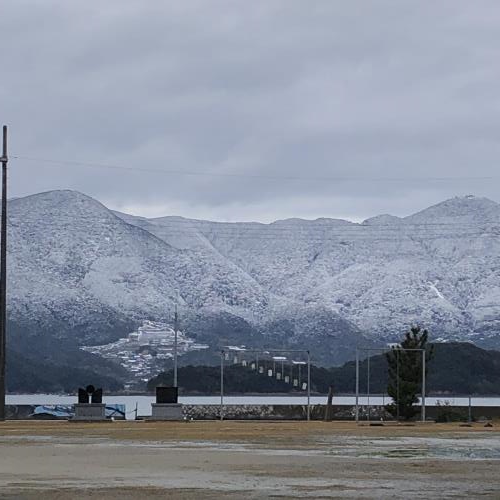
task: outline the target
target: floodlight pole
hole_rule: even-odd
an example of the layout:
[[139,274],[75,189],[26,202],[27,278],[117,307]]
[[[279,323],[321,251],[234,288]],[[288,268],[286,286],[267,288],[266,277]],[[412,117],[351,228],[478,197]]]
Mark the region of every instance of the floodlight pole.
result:
[[357,423],[359,420],[359,352],[357,348],[356,351],[356,386],[355,391],[356,389],[355,408],[355,419]]
[[224,399],[223,401],[224,389],[224,358],[225,354],[224,350],[221,350],[221,354],[220,375],[220,418],[221,422],[223,419]]
[[174,387],[178,387],[178,330],[178,317],[177,300],[175,304],[174,321],[174,381],[173,383]]
[[308,379],[307,386],[307,419],[309,422],[310,418],[310,404],[311,386],[310,381],[311,383],[311,375],[310,352],[308,349],[307,354],[307,375]]
[[[426,392],[426,350],[421,348],[403,348],[399,345],[396,347],[391,347],[391,352],[396,352],[396,398],[392,398],[396,400],[396,407],[397,413],[396,418],[398,422],[400,419],[400,368],[399,364],[400,358],[400,352],[422,352],[422,387],[421,410],[421,418],[424,422],[426,418],[425,396]],[[360,349],[356,348],[356,423],[359,419],[359,351],[378,351],[383,349],[373,348],[364,348]],[[367,391],[368,417],[369,419],[370,383],[370,356],[368,356],[367,361],[368,374],[367,375]],[[384,398],[386,393],[382,394],[383,399],[383,403],[385,406]]]
[[[310,400],[311,396],[311,355],[309,350],[295,349],[271,349],[263,351],[262,349],[239,349],[249,354],[254,353],[256,354],[257,367],[257,372],[260,364],[265,371],[266,367],[266,355],[270,355],[273,353],[300,353],[303,358],[304,353],[307,353],[307,361],[303,361],[297,362],[299,373],[299,386],[301,389],[301,365],[307,365],[307,420],[310,420],[311,408],[311,404]],[[220,352],[221,354],[220,377],[220,420],[223,420],[224,414],[224,360],[226,352],[223,348]],[[282,367],[281,374],[284,375],[284,359],[277,359],[282,361]],[[225,346],[229,351],[233,350],[231,346]],[[262,357],[259,361],[259,353],[263,353]],[[293,362],[292,360],[291,375],[293,372]],[[272,361],[274,365],[276,361],[273,356]],[[275,367],[274,366],[272,371],[274,375]],[[269,360],[269,367],[271,361]]]
[[397,369],[396,373],[397,385],[397,420],[399,423],[400,417],[400,389],[399,368],[399,347],[398,347],[396,352],[397,362]]
[[370,418],[370,356],[369,354],[367,361],[367,419],[369,422]]
[[424,348],[422,351],[422,393],[421,402],[422,406],[421,413],[422,422],[425,422],[426,418],[425,396],[426,390],[426,352]]
[[6,311],[6,282],[7,238],[7,165],[8,161],[7,152],[7,126],[3,125],[3,141],[1,162],[2,164],[2,201],[1,205],[0,256],[0,421],[5,420],[5,406],[6,384],[5,377],[6,355],[6,322],[7,318]]

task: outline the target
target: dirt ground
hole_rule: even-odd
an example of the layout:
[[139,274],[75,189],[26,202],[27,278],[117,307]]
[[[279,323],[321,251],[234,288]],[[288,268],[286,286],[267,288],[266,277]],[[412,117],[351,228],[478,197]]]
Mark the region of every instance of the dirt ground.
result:
[[235,498],[500,498],[500,479],[497,474],[500,463],[500,423],[488,429],[481,423],[466,428],[455,424],[360,426],[347,422],[135,422],[78,423],[59,421],[10,421],[0,423],[0,498],[44,500],[96,498],[122,499],[157,498],[185,499],[198,498],[218,499]]

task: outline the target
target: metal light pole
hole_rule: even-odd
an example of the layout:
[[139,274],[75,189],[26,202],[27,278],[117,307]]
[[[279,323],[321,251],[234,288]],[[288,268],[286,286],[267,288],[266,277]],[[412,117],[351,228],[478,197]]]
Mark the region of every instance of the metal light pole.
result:
[[220,375],[220,419],[222,422],[223,418],[223,411],[224,403],[223,399],[224,389],[224,357],[225,353],[224,350],[221,350],[221,354]]
[[425,422],[426,418],[425,396],[426,390],[426,352],[424,348],[422,351],[422,401],[421,399],[422,408],[421,412],[422,422]]
[[369,354],[367,361],[367,419],[369,422],[370,418],[370,356]]
[[311,366],[310,351],[307,351],[307,375],[308,379],[307,386],[307,419],[309,422],[310,418],[310,406],[311,384]]
[[397,420],[399,423],[400,417],[400,390],[399,367],[399,346],[396,352],[397,360],[397,367],[396,371],[397,375],[396,374],[397,384]]
[[[303,356],[307,353],[307,360],[295,361],[291,358],[291,365],[298,365],[299,377],[299,390],[302,391],[304,390],[300,384],[301,378],[301,365],[307,366],[307,419],[310,420],[311,406],[310,402],[311,394],[311,360],[310,351],[299,349],[271,349],[267,350],[257,349],[248,349],[243,347],[229,346],[222,346],[224,347],[220,352],[221,357],[220,366],[220,420],[224,420],[224,362],[228,354],[234,351],[244,351],[247,355],[256,354],[257,373],[261,368],[266,375],[270,372],[274,374],[276,366],[276,361],[281,361],[282,365],[280,375],[285,374],[285,368],[284,364],[289,358],[282,356],[273,356],[274,353],[299,353]],[[291,367],[291,376],[293,372],[293,367]],[[275,366],[272,370],[273,363]]]
[[357,348],[356,350],[356,385],[355,392],[356,390],[355,405],[355,421],[358,422],[359,420],[359,352]]
[[6,322],[7,318],[6,311],[6,277],[7,237],[7,164],[8,160],[7,153],[7,126],[3,125],[3,138],[2,157],[0,158],[2,165],[2,202],[1,206],[0,255],[0,421],[5,420],[5,401],[6,385],[5,376],[6,354]]
[[[426,389],[426,353],[425,349],[419,348],[403,348],[398,344],[389,344],[388,346],[396,357],[396,396],[392,398],[396,405],[396,420],[400,421],[400,354],[410,352],[415,353],[422,352],[422,387],[421,410],[422,421],[425,421],[426,415],[425,401]],[[359,386],[360,364],[359,351],[382,351],[386,349],[382,348],[356,348],[356,403],[355,414],[356,422],[359,422]],[[367,358],[367,392],[368,420],[370,417],[370,410],[369,406],[370,402],[370,354]],[[382,394],[383,404],[385,407],[385,394]]]
[[175,303],[174,324],[174,384],[173,382],[174,387],[178,387],[177,370],[177,360],[178,328],[178,317],[177,302]]

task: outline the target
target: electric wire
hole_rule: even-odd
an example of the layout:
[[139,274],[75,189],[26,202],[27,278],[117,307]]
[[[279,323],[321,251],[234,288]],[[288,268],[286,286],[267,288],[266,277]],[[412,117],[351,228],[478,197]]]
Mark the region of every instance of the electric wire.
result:
[[42,158],[20,155],[11,155],[10,158],[14,159],[60,165],[90,168],[120,170],[135,172],[157,173],[171,175],[241,178],[272,180],[311,181],[345,181],[368,182],[414,182],[431,181],[444,182],[482,180],[491,180],[499,178],[498,176],[437,176],[403,177],[365,176],[361,177],[347,176],[301,176],[279,175],[256,174],[236,172],[213,172],[171,169],[163,169],[147,167],[142,168],[120,165],[107,164],[84,161],[68,160],[62,160],[46,158]]
[[[440,239],[469,238],[500,235],[500,220],[483,220],[479,222],[411,222],[412,216],[401,218],[395,217],[393,224],[365,223],[358,223],[337,219],[323,219],[311,220],[301,219],[277,221],[269,224],[256,222],[217,222],[170,217],[147,218],[131,216],[114,212],[119,216],[124,216],[123,220],[146,220],[150,232],[159,227],[170,235],[186,235],[189,229],[208,239],[227,238],[262,240],[272,240],[285,237],[289,233],[296,240],[318,240],[346,244],[373,240],[369,233],[377,233],[376,241],[387,241],[403,243],[423,236],[427,240]],[[382,182],[401,181],[449,181],[492,180],[499,176],[408,177],[365,177],[361,178],[337,176],[278,176],[229,172],[209,172],[135,167],[97,163],[85,161],[65,160],[18,155],[10,155],[14,159],[87,168],[108,169],[174,175],[268,179],[274,180],[323,181],[378,181]],[[428,233],[434,229],[439,230],[441,234],[433,235]],[[457,229],[461,230],[458,234],[454,233]],[[452,234],[443,234],[443,230]]]

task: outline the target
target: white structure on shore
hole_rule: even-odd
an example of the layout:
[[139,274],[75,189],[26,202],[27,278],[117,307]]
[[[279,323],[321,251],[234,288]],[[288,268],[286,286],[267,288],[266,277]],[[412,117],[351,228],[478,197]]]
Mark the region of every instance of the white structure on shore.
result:
[[[126,337],[106,345],[82,347],[83,350],[99,355],[105,358],[117,361],[136,378],[146,380],[163,369],[165,360],[173,358],[173,354],[175,333],[173,328],[163,323],[146,320],[136,331],[129,333]],[[193,339],[188,338],[182,331],[178,331],[177,347],[179,356],[183,355],[190,351],[208,349],[209,345],[196,343]]]

